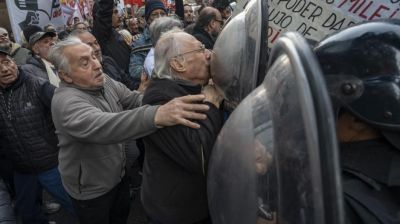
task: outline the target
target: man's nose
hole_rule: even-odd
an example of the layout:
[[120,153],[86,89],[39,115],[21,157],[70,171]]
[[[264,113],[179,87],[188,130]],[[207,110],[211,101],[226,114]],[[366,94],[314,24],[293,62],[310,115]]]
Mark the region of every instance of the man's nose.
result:
[[94,64],[93,69],[96,70],[101,69],[102,68],[99,60],[95,59],[97,60],[94,60]]

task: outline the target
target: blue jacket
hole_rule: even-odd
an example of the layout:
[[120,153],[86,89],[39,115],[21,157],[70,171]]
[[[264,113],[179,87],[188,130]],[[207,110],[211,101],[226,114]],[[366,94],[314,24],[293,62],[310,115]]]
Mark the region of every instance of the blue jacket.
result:
[[151,39],[148,27],[146,27],[141,36],[136,41],[132,43],[132,51],[130,56],[129,73],[131,77],[134,81],[136,89],[137,89],[140,84],[140,80],[144,67],[143,67],[145,59],[149,51],[152,46]]

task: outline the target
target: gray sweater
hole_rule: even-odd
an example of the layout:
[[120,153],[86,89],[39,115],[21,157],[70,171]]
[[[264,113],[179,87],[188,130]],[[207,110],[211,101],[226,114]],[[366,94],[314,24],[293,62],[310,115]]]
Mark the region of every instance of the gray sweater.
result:
[[107,76],[104,88],[96,90],[86,90],[61,82],[60,87],[56,89],[52,102],[52,115],[59,141],[59,168],[63,184],[69,195],[78,200],[89,200],[100,196],[108,192],[120,182],[125,173],[125,163],[124,142],[128,140],[142,137],[152,133],[157,130],[153,120],[158,106],[141,106],[142,95],[135,91],[131,91],[122,84],[113,80]]

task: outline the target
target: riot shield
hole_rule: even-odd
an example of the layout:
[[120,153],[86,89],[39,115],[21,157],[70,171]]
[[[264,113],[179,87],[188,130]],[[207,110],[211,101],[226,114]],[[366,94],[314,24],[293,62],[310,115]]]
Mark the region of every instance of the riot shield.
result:
[[338,155],[333,115],[327,90],[318,64],[306,41],[299,34],[288,33],[279,39],[272,50],[269,62],[270,68],[263,83],[241,102],[231,115],[220,133],[211,155],[208,179],[208,192],[211,217],[214,224],[292,223],[301,224],[339,224],[344,223]]
[[245,10],[228,22],[220,34],[214,46],[213,50],[216,54],[212,57],[211,64],[211,73],[214,82],[225,94],[225,99],[234,107],[260,83],[261,83],[264,77],[268,51],[267,44],[267,1],[259,0],[252,0],[247,5]]

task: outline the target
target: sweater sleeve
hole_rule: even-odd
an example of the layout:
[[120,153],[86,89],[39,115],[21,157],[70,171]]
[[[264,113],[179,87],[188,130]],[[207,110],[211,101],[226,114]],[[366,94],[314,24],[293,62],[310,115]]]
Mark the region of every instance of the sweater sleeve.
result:
[[124,110],[133,109],[141,106],[142,105],[142,101],[143,95],[139,92],[135,90],[133,91],[127,88],[125,85],[110,78],[109,79],[108,77],[107,82],[112,82],[112,85],[116,92],[119,98],[119,101],[123,107]]
[[93,34],[100,43],[103,43],[107,41],[111,38],[112,32],[112,16],[114,4],[114,0],[99,0],[97,3],[97,7],[93,7],[97,9],[97,10],[93,12],[95,16],[95,18],[93,22]]
[[58,132],[62,132],[82,142],[97,144],[112,144],[119,143],[131,138],[139,138],[152,133],[157,130],[157,129],[154,123],[154,117],[158,106],[145,106],[117,113],[104,112],[94,106],[88,101],[78,96],[64,97],[60,95],[54,97],[52,104],[52,113],[54,122]]

